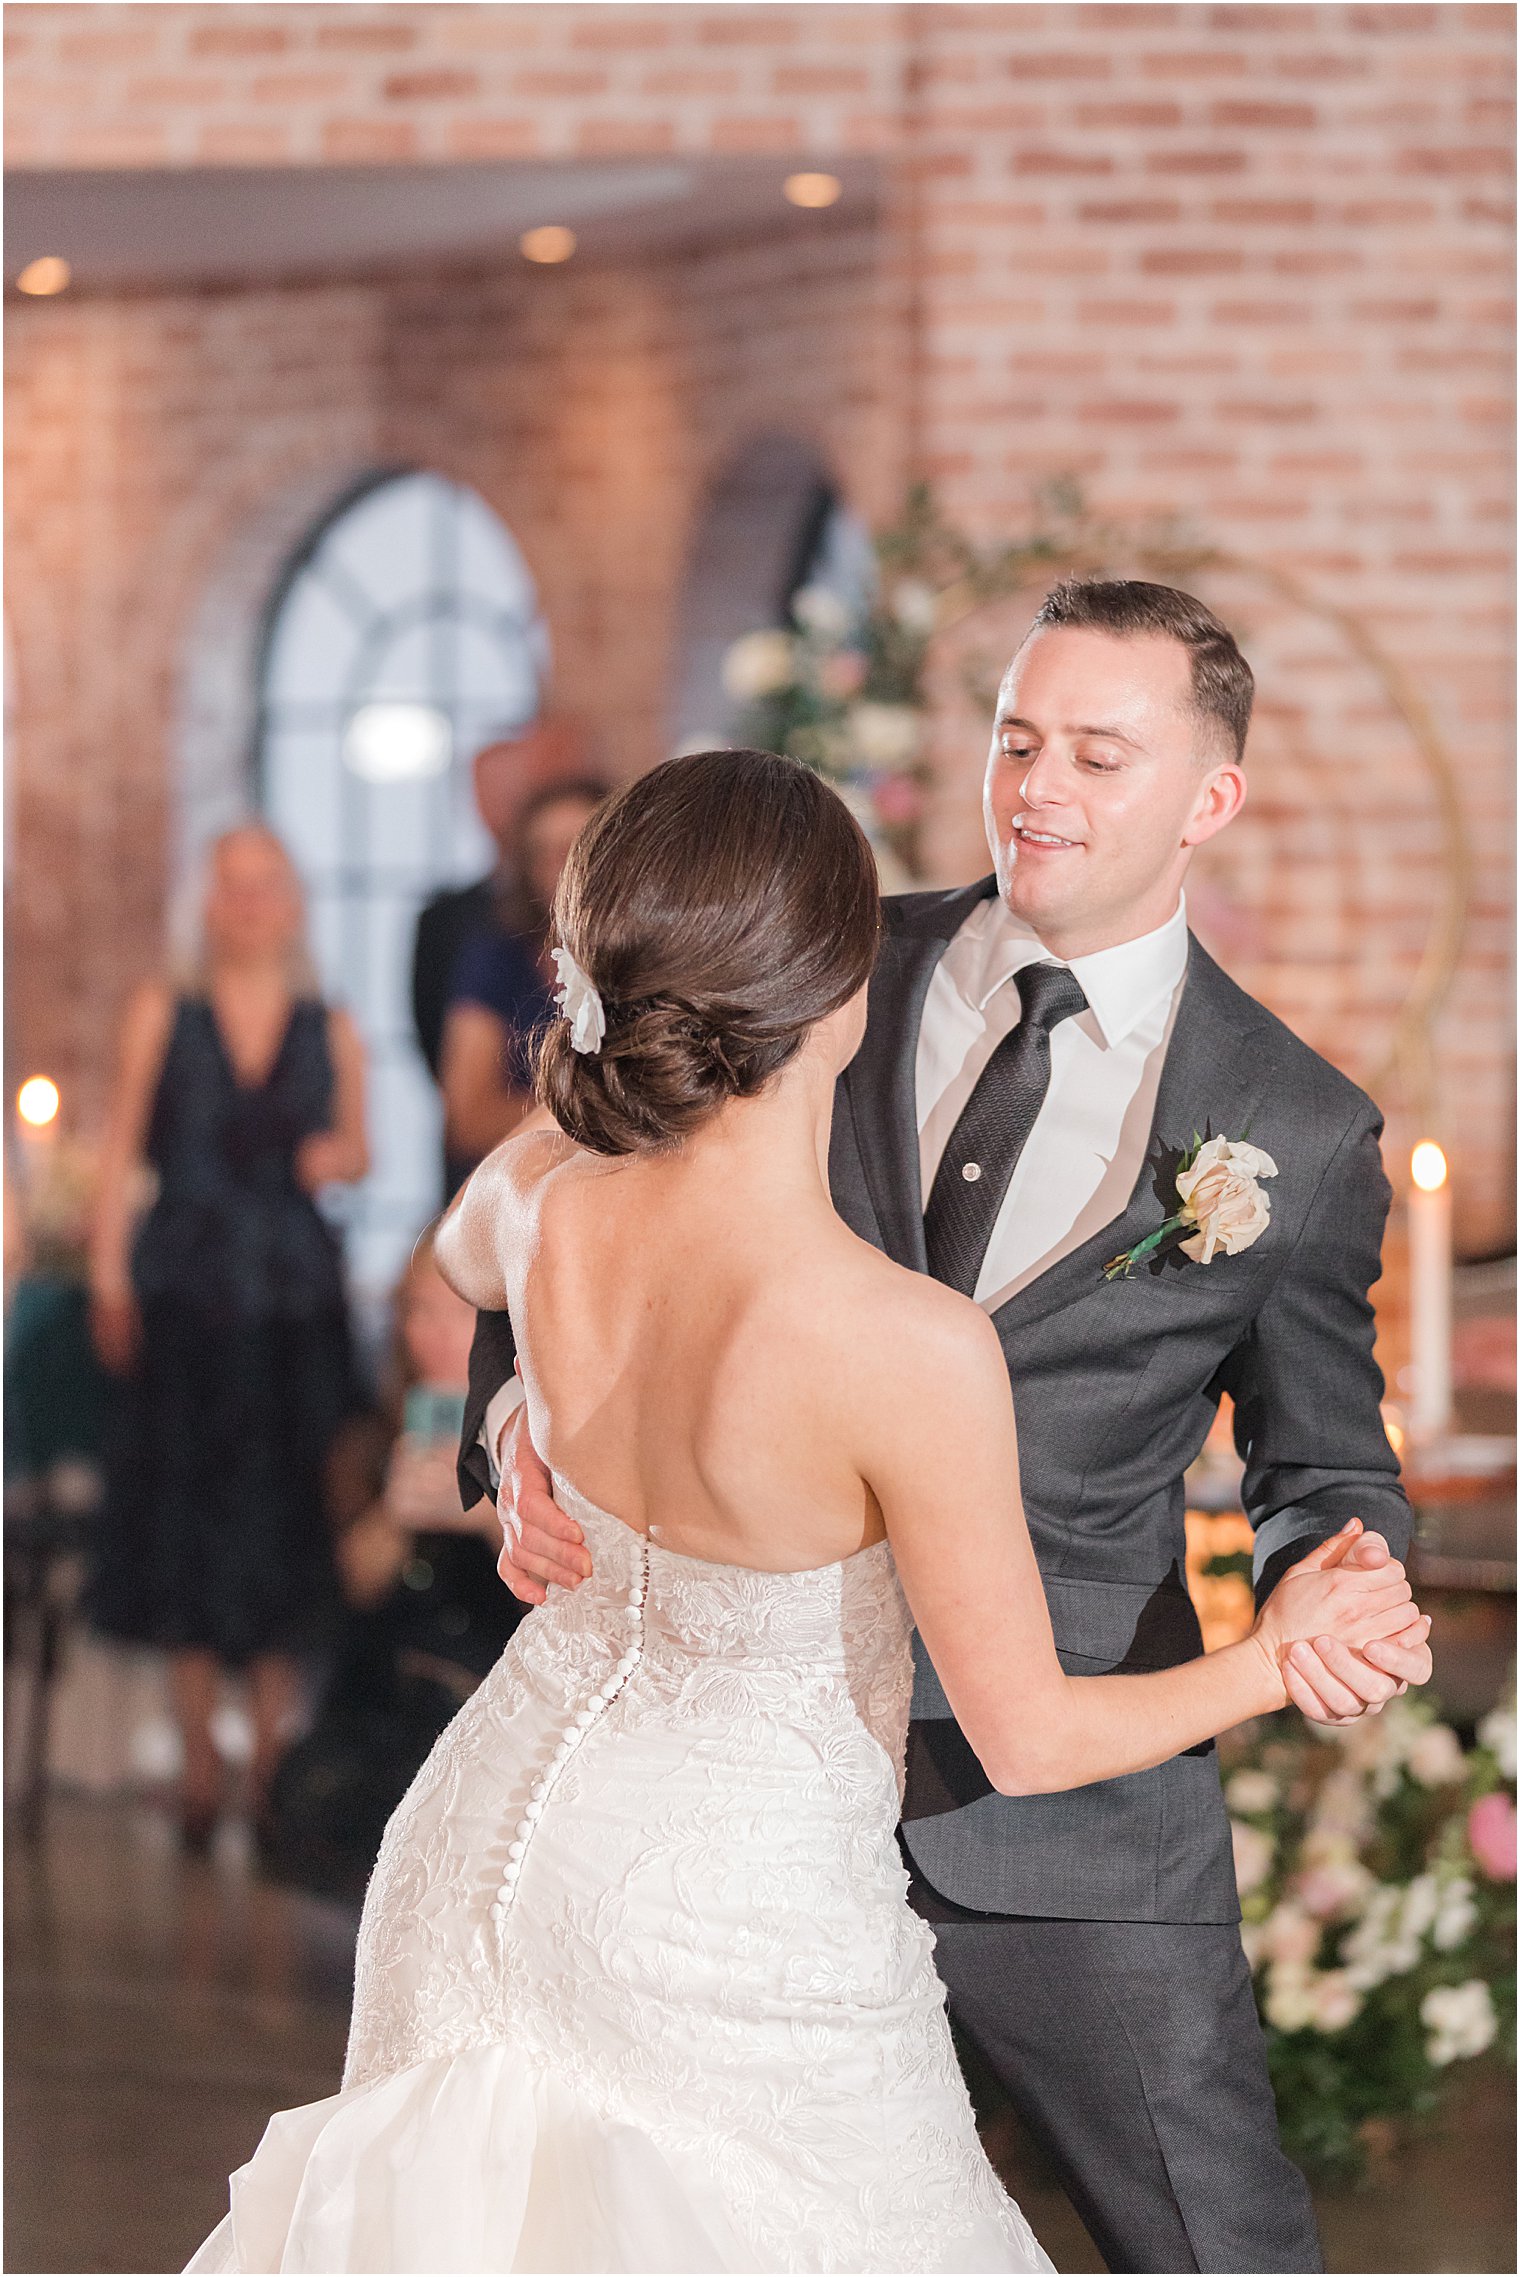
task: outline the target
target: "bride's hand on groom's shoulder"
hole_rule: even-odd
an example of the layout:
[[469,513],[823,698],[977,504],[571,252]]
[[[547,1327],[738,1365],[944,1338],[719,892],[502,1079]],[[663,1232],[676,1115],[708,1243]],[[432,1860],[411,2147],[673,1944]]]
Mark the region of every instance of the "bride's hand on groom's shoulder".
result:
[[1368,1536],[1354,1519],[1286,1572],[1259,1613],[1253,1634],[1275,1660],[1287,1698],[1315,1721],[1342,1723],[1381,1706],[1409,1681],[1422,1681],[1429,1672],[1428,1619],[1418,1613],[1402,1563],[1393,1558],[1379,1536]]
[[497,1507],[505,1542],[497,1566],[501,1579],[518,1599],[531,1606],[545,1603],[549,1584],[575,1589],[592,1572],[580,1527],[554,1501],[551,1475],[532,1445],[525,1404],[519,1406],[500,1438]]

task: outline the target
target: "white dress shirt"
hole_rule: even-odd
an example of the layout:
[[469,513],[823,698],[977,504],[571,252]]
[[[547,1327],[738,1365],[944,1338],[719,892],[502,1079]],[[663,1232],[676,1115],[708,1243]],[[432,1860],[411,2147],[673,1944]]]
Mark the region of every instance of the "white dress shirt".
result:
[[[1052,1034],[1050,1085],[1004,1198],[973,1294],[990,1313],[1125,1210],[1145,1161],[1160,1078],[1189,955],[1185,901],[1177,909],[1163,927],[1129,942],[1069,962],[1090,1009],[1059,1024]],[[995,897],[977,905],[953,939],[929,983],[917,1048],[915,1073],[922,1195],[926,1201],[951,1132],[990,1056],[1021,1016],[1016,975],[1025,965],[1050,958],[1037,936]],[[494,1475],[501,1434],[525,1395],[515,1375],[491,1398],[480,1435]]]
[[[1144,1165],[1160,1078],[1189,955],[1185,902],[1169,921],[1148,935],[1069,962],[1090,1009],[1059,1023],[1051,1035],[1050,1085],[995,1222],[974,1294],[989,1313],[1124,1211]],[[918,1043],[915,1072],[922,1194],[926,1202],[951,1133],[993,1051],[1021,1018],[1016,973],[1036,960],[1054,962],[1035,934],[996,897],[976,906],[951,943],[929,982]]]

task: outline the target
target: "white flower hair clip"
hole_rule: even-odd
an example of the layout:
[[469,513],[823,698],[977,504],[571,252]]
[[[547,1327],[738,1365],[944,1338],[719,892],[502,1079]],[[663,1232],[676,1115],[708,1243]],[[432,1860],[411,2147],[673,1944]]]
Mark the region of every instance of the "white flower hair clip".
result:
[[570,1022],[572,1048],[583,1055],[598,1053],[605,1036],[606,1025],[603,1001],[597,989],[571,952],[561,947],[551,952],[558,979],[555,1001],[561,1014]]

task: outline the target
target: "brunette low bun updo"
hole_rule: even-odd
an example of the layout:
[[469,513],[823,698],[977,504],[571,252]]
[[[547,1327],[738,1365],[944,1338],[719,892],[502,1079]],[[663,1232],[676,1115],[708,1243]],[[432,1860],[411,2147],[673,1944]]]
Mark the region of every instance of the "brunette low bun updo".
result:
[[553,1021],[538,1048],[537,1095],[569,1137],[597,1153],[614,1156],[671,1149],[733,1099],[753,1097],[794,1057],[811,1026],[849,1000],[869,978],[878,945],[879,901],[874,860],[860,827],[836,793],[797,760],[754,750],[719,750],[667,760],[605,802],[581,830],[562,875],[554,903],[552,938],[571,954],[602,997],[606,1027],[598,1052],[578,1053],[565,1020]]

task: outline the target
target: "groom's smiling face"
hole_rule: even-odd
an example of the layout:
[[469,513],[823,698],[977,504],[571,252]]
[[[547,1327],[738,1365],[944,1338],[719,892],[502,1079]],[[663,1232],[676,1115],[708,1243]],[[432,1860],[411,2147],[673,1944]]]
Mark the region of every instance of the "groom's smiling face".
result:
[[1013,659],[1001,687],[984,792],[985,821],[1002,896],[1012,913],[1029,924],[1056,955],[1073,958],[1153,931],[1173,914],[1193,848],[1225,826],[1244,800],[1244,776],[1213,721],[1200,716],[1192,700],[1191,655],[1181,642],[1159,636],[1122,638],[1092,628],[1048,627],[1035,633]]

